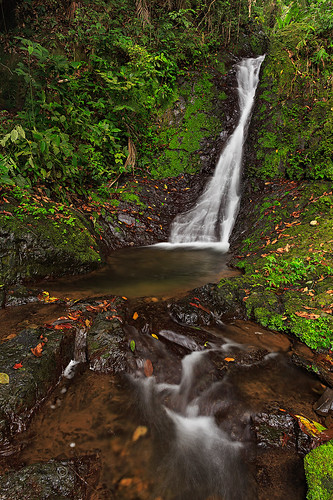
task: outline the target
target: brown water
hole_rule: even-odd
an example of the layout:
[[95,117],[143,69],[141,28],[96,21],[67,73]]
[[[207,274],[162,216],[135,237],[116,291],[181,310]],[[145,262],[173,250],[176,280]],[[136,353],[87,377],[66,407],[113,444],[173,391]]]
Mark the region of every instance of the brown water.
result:
[[[250,415],[271,407],[283,409],[317,419],[311,407],[323,387],[315,378],[293,366],[288,360],[289,342],[284,336],[274,334],[247,322],[237,322],[227,327],[211,328],[196,332],[196,341],[201,340],[224,350],[195,352],[193,356],[203,357],[202,361],[193,363],[194,368],[185,379],[181,356],[163,348],[170,346],[170,341],[163,341],[163,330],[159,333],[159,343],[163,343],[162,355],[157,359],[156,340],[147,334],[145,341],[146,354],[142,353],[142,359],[149,355],[153,361],[154,377],[146,379],[141,368],[133,377],[114,377],[94,373],[86,369],[71,380],[63,380],[33,420],[29,431],[18,439],[25,444],[19,459],[22,464],[94,454],[99,457],[101,472],[98,484],[91,483],[90,498],[96,500],[108,499],[131,500],[161,499],[166,500],[243,499],[292,498],[296,500],[305,499],[305,486],[301,460],[294,451],[285,448],[256,451],[250,429]],[[237,363],[254,349],[263,348],[274,354],[258,364],[250,356],[248,364],[239,365],[224,373],[213,369],[225,356],[233,357]],[[173,332],[178,345],[186,331],[191,335],[187,328],[177,326]],[[266,482],[264,486],[257,482],[259,467],[266,468]],[[186,430],[184,440],[174,428],[179,417]],[[236,455],[230,455],[230,448],[238,443],[242,447]],[[197,415],[190,413],[194,402],[200,407]],[[232,466],[227,478],[222,473],[231,462]],[[173,412],[171,420],[165,413],[165,406]],[[224,482],[212,480],[212,476],[223,478]],[[184,387],[178,394],[177,385]],[[200,485],[196,482],[199,471]],[[224,494],[218,495],[219,488]]]
[[[318,420],[312,408],[324,388],[316,378],[297,368],[290,362],[291,342],[286,336],[268,331],[253,323],[238,321],[228,325],[218,324],[213,327],[197,328],[176,324],[169,315],[168,305],[172,300],[164,301],[148,301],[145,312],[148,327],[140,330],[136,321],[124,326],[128,340],[135,334],[136,347],[133,357],[136,367],[130,374],[115,377],[92,372],[83,363],[72,380],[63,379],[33,418],[28,431],[16,438],[22,449],[19,455],[9,458],[14,467],[43,461],[92,455],[100,470],[99,478],[83,478],[88,485],[88,497],[92,500],[232,500],[305,499],[306,489],[302,460],[296,451],[283,443],[275,448],[257,448],[251,428],[251,416],[261,412],[284,410]],[[215,252],[179,250],[165,253],[155,249],[141,249],[112,255],[106,269],[77,280],[74,287],[72,280],[61,280],[48,289],[61,297],[73,293],[76,298],[114,293],[131,297],[176,295],[210,278],[214,282],[220,273],[227,272],[226,257]],[[64,314],[64,305],[43,305],[31,304],[2,312],[3,336],[10,331],[17,331],[28,323],[41,324]],[[145,300],[128,299],[128,309],[144,311]],[[153,376],[147,377],[144,368],[147,358],[152,362]],[[158,340],[151,336],[157,334]]]
[[74,278],[64,278],[53,282],[49,281],[40,283],[40,286],[61,297],[76,298],[93,297],[112,294],[129,297],[158,296],[178,296],[182,293],[211,282],[216,283],[223,277],[229,277],[239,275],[239,271],[230,268],[226,265],[229,259],[227,254],[216,250],[208,249],[172,248],[168,249],[152,246],[150,247],[133,248],[116,251],[109,256],[107,265],[101,269],[87,275]]

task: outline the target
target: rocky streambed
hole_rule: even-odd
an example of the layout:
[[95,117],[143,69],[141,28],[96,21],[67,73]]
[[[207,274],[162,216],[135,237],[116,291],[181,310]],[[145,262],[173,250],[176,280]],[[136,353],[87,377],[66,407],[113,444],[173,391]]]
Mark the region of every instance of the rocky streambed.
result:
[[[302,458],[319,444],[329,441],[332,425],[329,384],[294,364],[295,359],[310,359],[314,354],[292,338],[245,321],[231,319],[230,311],[223,310],[210,285],[170,298],[160,295],[141,298],[109,295],[96,298],[58,299],[47,293],[24,290],[10,292],[7,297],[8,306],[2,311],[1,371],[9,377],[0,387],[1,409],[1,465],[0,498],[4,500],[16,497],[31,499],[62,498],[122,499],[251,498],[304,498],[307,490]],[[226,454],[234,465],[232,481],[222,475],[220,482],[213,479],[222,468],[221,458]],[[202,440],[193,439],[199,433]]]

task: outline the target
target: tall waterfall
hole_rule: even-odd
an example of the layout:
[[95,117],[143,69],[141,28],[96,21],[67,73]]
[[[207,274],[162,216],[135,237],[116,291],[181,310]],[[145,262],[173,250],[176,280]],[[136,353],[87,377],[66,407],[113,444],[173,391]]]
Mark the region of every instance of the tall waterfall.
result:
[[240,198],[239,187],[240,181],[243,147],[246,137],[257,86],[258,85],[260,68],[265,56],[241,60],[237,67],[237,77],[240,111],[240,118],[237,126],[222,152],[216,167],[215,172],[196,204],[191,210],[177,216],[171,227],[171,234],[169,240],[171,244],[183,244],[191,246],[217,246],[226,251],[229,247],[229,238],[235,222],[238,211]]

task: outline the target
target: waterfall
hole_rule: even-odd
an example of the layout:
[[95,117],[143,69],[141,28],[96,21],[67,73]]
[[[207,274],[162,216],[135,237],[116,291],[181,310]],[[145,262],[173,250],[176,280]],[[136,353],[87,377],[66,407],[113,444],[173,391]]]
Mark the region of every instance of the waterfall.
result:
[[246,137],[257,86],[258,85],[260,68],[265,56],[243,59],[237,66],[237,77],[240,113],[240,118],[237,126],[232,135],[228,140],[217,164],[214,174],[194,207],[190,210],[177,216],[171,227],[171,234],[169,240],[171,244],[184,244],[190,246],[217,246],[226,252],[229,248],[229,238],[237,216],[240,198],[239,187],[240,181],[243,147]]

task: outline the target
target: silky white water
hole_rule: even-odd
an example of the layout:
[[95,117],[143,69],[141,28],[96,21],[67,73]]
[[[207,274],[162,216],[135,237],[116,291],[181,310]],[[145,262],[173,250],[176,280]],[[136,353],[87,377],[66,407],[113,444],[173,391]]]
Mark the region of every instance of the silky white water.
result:
[[169,243],[178,245],[183,244],[191,246],[217,246],[226,252],[229,247],[229,238],[237,216],[240,199],[239,189],[243,149],[255,96],[256,89],[259,81],[259,71],[265,56],[241,60],[237,67],[237,76],[240,113],[240,118],[237,126],[221,154],[213,176],[195,205],[192,209],[176,217],[172,225]]
[[[141,408],[143,419],[150,429],[152,439],[156,448],[156,454],[153,459],[154,467],[158,472],[158,482],[156,494],[167,500],[201,500],[211,497],[226,500],[254,500],[255,496],[250,472],[244,461],[244,455],[247,445],[249,423],[248,418],[244,413],[242,425],[233,422],[230,430],[225,422],[218,425],[214,414],[224,409],[229,414],[230,401],[228,376],[218,379],[211,377],[214,369],[210,359],[210,353],[224,351],[224,347],[233,345],[236,350],[246,349],[243,345],[222,338],[217,345],[210,343],[210,348],[204,350],[193,341],[192,348],[197,349],[182,358],[180,379],[179,383],[158,382],[154,376],[148,378],[132,377],[138,404]],[[170,339],[180,345],[184,344],[184,336],[169,330],[161,330],[158,335]]]

